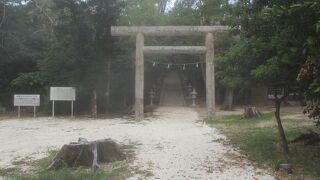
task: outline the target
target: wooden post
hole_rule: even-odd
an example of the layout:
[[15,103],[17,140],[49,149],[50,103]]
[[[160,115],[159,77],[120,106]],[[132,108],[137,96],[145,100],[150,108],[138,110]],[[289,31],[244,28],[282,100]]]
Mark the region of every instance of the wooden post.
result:
[[52,117],[56,116],[55,115],[55,106],[54,108],[55,104],[54,99],[52,102]]
[[18,106],[18,118],[20,118],[21,117],[20,112],[21,114],[20,106]]
[[111,63],[109,59],[109,62],[107,64],[107,80],[106,95],[106,112],[107,114],[110,110],[110,101],[111,97],[110,99],[111,82]]
[[73,118],[74,114],[74,104],[72,100],[71,102],[71,118]]
[[135,74],[135,119],[138,120],[142,120],[144,117],[144,56],[143,52],[144,40],[144,36],[142,33],[138,33],[136,37],[136,49]]
[[36,116],[36,106],[34,106],[34,119]]
[[215,87],[214,68],[213,60],[214,58],[214,43],[213,34],[211,33],[207,33],[206,36],[206,46],[207,50],[206,55],[206,94],[207,114],[209,119],[210,119],[214,118],[215,100]]

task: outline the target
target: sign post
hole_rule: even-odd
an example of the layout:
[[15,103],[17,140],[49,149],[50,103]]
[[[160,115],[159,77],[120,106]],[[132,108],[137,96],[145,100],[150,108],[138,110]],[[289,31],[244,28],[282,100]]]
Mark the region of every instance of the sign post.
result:
[[73,117],[73,101],[71,101],[71,117]]
[[22,117],[21,116],[20,110],[20,106],[18,106],[18,118]]
[[50,99],[52,102],[52,117],[56,116],[55,115],[55,101],[71,101],[71,117],[73,117],[74,113],[74,109],[73,104],[76,99],[75,90],[75,88],[73,87],[50,87]]
[[14,96],[14,106],[17,106],[18,108],[18,116],[20,119],[21,115],[21,107],[33,107],[34,111],[33,113],[35,118],[36,116],[36,107],[39,106],[40,106],[40,95],[36,94],[32,95],[28,94],[17,94],[15,95]]
[[52,102],[52,116],[53,118],[55,114],[55,110],[54,105],[55,107],[54,99]]
[[34,106],[34,117],[36,117],[36,106]]

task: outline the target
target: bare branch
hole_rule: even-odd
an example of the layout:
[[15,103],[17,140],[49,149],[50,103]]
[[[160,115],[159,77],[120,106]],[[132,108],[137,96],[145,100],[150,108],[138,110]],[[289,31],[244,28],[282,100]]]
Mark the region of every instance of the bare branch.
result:
[[48,15],[48,13],[43,9],[44,8],[40,6],[36,0],[32,0],[32,3],[33,1],[35,5],[40,11],[42,13],[47,17],[52,25],[56,25],[56,24],[52,17]]
[[5,1],[3,1],[3,12],[2,19],[0,23],[0,30],[5,20],[5,16],[6,10]]
[[168,1],[169,0],[159,0],[158,3],[158,8],[161,13],[164,13],[167,7]]

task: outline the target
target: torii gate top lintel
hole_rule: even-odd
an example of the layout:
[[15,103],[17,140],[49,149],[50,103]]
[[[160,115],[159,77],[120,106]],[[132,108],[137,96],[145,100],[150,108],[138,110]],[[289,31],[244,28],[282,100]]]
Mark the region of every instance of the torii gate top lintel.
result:
[[221,32],[226,31],[231,29],[227,26],[115,26],[111,27],[111,34],[114,36],[134,36],[139,33],[141,33],[147,36],[183,36],[198,35],[202,35],[208,33]]
[[[111,36],[136,36],[136,42],[135,83],[135,114],[136,120],[142,120],[144,115],[144,53],[156,53],[187,54],[205,54],[206,70],[206,99],[208,118],[214,118],[215,100],[215,89],[214,66],[213,60],[214,58],[214,42],[213,33],[226,31],[231,29],[227,26],[112,26],[111,29]],[[191,36],[194,35],[205,35],[205,46],[144,46],[144,36]]]

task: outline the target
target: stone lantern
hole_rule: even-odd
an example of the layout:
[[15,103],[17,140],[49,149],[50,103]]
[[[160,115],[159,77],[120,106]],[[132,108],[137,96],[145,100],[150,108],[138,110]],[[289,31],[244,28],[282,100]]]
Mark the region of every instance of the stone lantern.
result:
[[150,97],[150,105],[153,106],[153,101],[155,97],[155,93],[153,89],[151,89],[149,93]]
[[198,94],[195,89],[195,87],[191,93],[192,103],[192,105],[190,106],[194,107],[198,106],[196,104],[197,93]]

